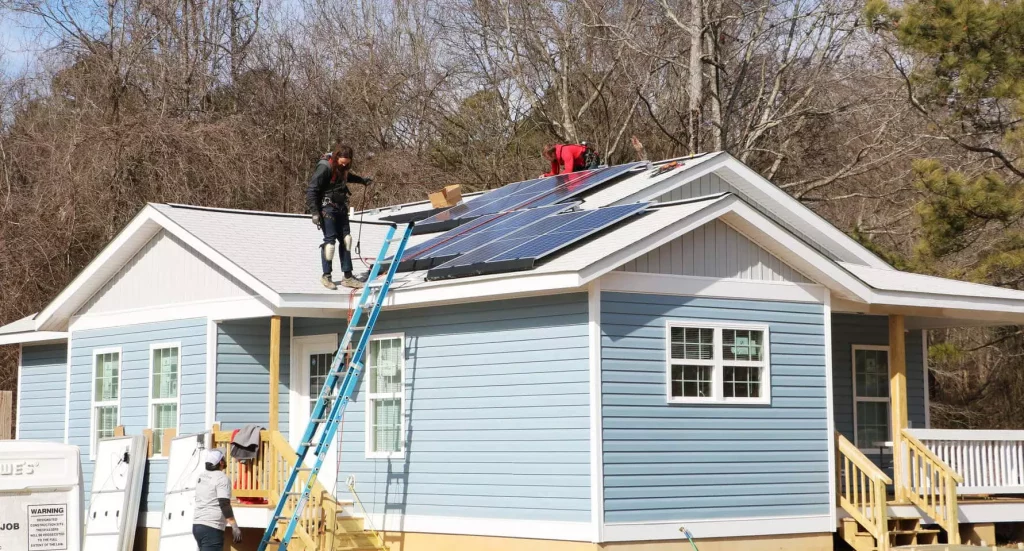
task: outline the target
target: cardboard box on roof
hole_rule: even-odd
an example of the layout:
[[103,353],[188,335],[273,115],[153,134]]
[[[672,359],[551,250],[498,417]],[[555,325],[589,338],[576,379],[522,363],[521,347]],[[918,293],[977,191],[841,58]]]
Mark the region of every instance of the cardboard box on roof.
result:
[[462,198],[460,185],[450,185],[439,191],[431,193],[428,196],[431,202],[432,208],[445,208],[454,206],[461,202]]

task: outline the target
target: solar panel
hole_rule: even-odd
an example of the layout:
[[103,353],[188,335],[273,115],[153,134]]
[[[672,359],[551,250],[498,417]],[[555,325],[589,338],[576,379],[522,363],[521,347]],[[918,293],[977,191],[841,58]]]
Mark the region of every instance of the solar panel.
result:
[[[430,217],[417,224],[420,230],[413,233],[423,233],[439,230],[433,229],[423,229],[432,226],[437,226],[441,229],[449,229],[439,227],[447,223],[463,217],[471,211],[499,201],[511,195],[521,192],[546,178],[539,178],[506,185],[502,187],[489,191],[471,201],[460,204],[445,210]],[[491,213],[496,213],[506,209],[491,210]]]
[[400,271],[428,269],[452,259],[461,254],[470,251],[533,223],[542,222],[548,217],[559,212],[575,207],[579,203],[574,202],[516,211],[509,211],[480,217],[405,251],[399,267]]
[[458,256],[428,271],[427,279],[431,280],[532,269],[537,261],[588,236],[610,227],[626,218],[642,211],[647,207],[647,202],[627,205],[552,215],[489,243]]
[[468,203],[454,207],[421,221],[414,230],[415,234],[447,230],[474,218],[503,211],[551,205],[576,196],[588,190],[646,165],[638,162],[587,171],[577,172],[512,184],[487,193]]

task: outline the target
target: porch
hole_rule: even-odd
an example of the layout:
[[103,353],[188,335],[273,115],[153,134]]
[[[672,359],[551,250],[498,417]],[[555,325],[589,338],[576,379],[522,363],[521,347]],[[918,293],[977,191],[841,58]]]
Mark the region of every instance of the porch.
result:
[[[887,342],[882,346],[860,346],[869,353],[859,355],[855,345],[850,360],[854,414],[853,437],[835,432],[837,505],[840,510],[839,535],[857,551],[881,551],[905,545],[980,543],[994,544],[994,522],[1019,522],[1024,520],[1024,431],[948,430],[911,427],[908,403],[912,402],[908,389],[907,334],[905,315],[889,314]],[[856,424],[857,414],[870,413],[872,407],[886,411],[885,420],[869,419],[869,427]],[[872,378],[884,374],[886,385],[872,385]],[[927,357],[927,342],[920,340],[924,362]],[[927,363],[923,367],[926,397]],[[915,325],[933,323],[917,319]]]
[[[296,460],[295,447],[308,419],[310,401],[316,399],[337,345],[337,332],[344,328],[346,321],[343,312],[322,318],[295,318],[276,316],[235,320],[217,324],[217,390],[211,435],[212,446],[220,448],[228,458],[234,431],[245,424],[254,423],[263,427],[257,457],[247,464],[229,459],[227,472],[232,484],[233,507],[240,526],[263,530],[268,526]],[[356,513],[358,500],[345,499],[355,491],[342,489],[345,482],[337,479],[335,455],[334,449],[315,480],[290,548],[332,551],[364,551],[384,549],[380,536]],[[289,516],[299,500],[297,495],[288,496],[283,515]],[[308,481],[310,471],[299,471],[296,487],[303,487]]]

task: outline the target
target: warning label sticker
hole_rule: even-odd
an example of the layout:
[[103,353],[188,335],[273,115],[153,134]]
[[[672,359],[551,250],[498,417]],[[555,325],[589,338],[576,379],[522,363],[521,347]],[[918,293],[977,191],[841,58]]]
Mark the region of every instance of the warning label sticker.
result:
[[67,516],[67,507],[61,503],[56,505],[28,505],[28,551],[60,551],[67,550],[68,533]]

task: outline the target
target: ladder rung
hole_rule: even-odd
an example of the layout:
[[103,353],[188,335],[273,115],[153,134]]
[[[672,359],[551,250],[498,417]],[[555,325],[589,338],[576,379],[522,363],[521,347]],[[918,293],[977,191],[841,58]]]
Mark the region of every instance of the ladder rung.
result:
[[366,329],[366,326],[356,326],[352,327],[349,327],[349,330],[354,331],[352,332],[362,331]]

